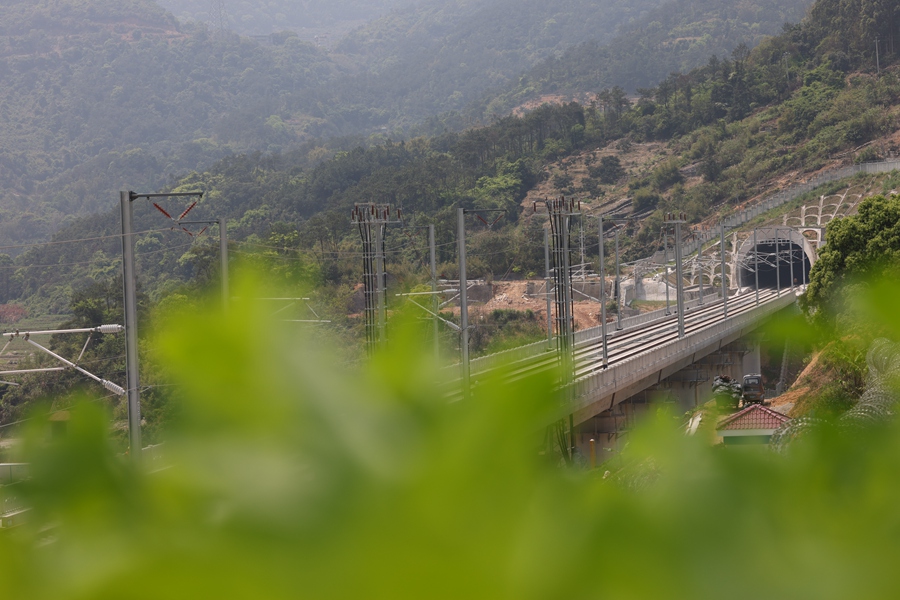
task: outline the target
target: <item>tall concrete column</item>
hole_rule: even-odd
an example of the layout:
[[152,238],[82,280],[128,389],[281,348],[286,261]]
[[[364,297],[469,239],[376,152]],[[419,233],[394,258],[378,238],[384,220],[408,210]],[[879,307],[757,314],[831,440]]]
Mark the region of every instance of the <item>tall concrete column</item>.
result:
[[757,373],[761,373],[761,367],[760,346],[758,342],[754,340],[755,341],[749,341],[750,345],[750,351],[744,355],[742,360],[743,374]]

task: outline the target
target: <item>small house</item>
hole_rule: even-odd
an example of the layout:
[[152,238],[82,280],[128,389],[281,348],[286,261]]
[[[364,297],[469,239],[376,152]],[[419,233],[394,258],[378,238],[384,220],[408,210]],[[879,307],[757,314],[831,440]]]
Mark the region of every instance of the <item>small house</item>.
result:
[[753,404],[723,419],[717,425],[717,435],[721,437],[725,445],[767,444],[775,431],[785,423],[792,419],[788,416],[760,404]]

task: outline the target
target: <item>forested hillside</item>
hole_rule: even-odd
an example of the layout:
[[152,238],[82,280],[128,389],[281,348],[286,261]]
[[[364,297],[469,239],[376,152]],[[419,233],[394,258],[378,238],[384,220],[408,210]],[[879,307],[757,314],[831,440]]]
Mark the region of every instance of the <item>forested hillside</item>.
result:
[[[407,4],[408,0],[227,0],[223,2],[225,23],[228,28],[242,35],[262,35],[290,30],[296,32],[306,39],[327,35],[332,43],[349,30],[386,13],[393,7]],[[212,14],[213,3],[209,0],[157,0],[159,4],[182,21],[209,22],[217,15]]]
[[503,92],[491,91],[481,106],[488,115],[502,114],[524,102],[550,94],[560,94],[577,97],[587,91],[611,87],[618,85],[633,93],[640,88],[653,87],[673,72],[685,72],[704,64],[712,56],[726,57],[741,44],[754,48],[765,37],[779,34],[785,24],[797,23],[804,17],[811,2],[807,0],[745,0],[723,3],[718,0],[675,0],[662,5],[640,20],[626,24],[611,43],[601,43],[594,39],[572,46],[560,54],[549,57],[529,70]]
[[[230,238],[249,252],[261,246],[307,258],[320,284],[341,286],[357,282],[359,265],[343,253],[355,254],[358,242],[347,218],[354,202],[388,202],[404,211],[408,224],[437,223],[444,272],[453,274],[454,209],[458,206],[507,209],[507,217],[491,231],[472,235],[472,275],[498,276],[541,271],[539,223],[523,210],[523,199],[535,190],[578,195],[590,211],[626,201],[643,220],[633,223],[623,244],[627,256],[639,257],[654,250],[663,212],[684,210],[695,223],[715,211],[728,212],[740,203],[777,185],[783,176],[795,177],[838,161],[874,159],[896,149],[897,139],[866,145],[897,130],[900,87],[892,53],[881,56],[882,73],[878,75],[869,55],[823,48],[816,29],[829,26],[816,18],[750,50],[739,48],[728,58],[710,60],[707,66],[667,79],[632,104],[620,88],[599,91],[588,104],[545,105],[521,116],[507,116],[490,126],[343,151],[316,165],[321,148],[232,157],[177,182],[176,189],[205,191],[207,195],[194,214],[228,217]],[[112,238],[102,242],[38,247],[14,259],[19,271],[7,281],[2,299],[27,298],[38,308],[62,310],[72,290],[115,271],[116,240]],[[177,281],[211,271],[209,252],[185,249],[192,241],[182,234],[158,232],[140,243],[154,257],[144,268],[147,294],[156,299]],[[58,233],[57,242],[115,234],[118,216],[114,209],[99,217],[86,218]],[[150,230],[169,226],[151,206],[139,210],[139,228]],[[398,260],[416,260],[416,255],[399,253]]]
[[[841,0],[819,0],[808,20],[751,50],[740,46],[730,56],[709,60],[705,66],[666,79],[631,102],[621,87],[597,90],[588,103],[547,104],[519,115],[509,115],[488,126],[397,142],[385,141],[341,151],[315,146],[287,151],[229,156],[211,168],[173,181],[169,189],[206,192],[191,218],[226,217],[234,267],[248,266],[270,284],[308,292],[351,349],[362,332],[354,311],[355,287],[361,279],[358,234],[350,225],[349,211],[356,202],[387,202],[403,211],[406,228],[391,228],[388,249],[391,292],[409,290],[425,281],[427,253],[418,225],[436,224],[440,274],[455,277],[456,207],[506,209],[506,215],[490,229],[473,221],[469,234],[470,276],[492,278],[533,276],[543,271],[542,216],[533,214],[530,200],[560,193],[580,197],[584,211],[630,210],[632,217],[621,240],[625,259],[641,257],[658,248],[663,213],[684,210],[693,224],[715,213],[726,214],[748,199],[831,164],[875,159],[900,150],[900,71],[896,54],[886,47],[876,62],[865,46],[831,34],[839,30],[890,40],[884,25],[897,17],[898,6],[881,2],[893,11],[877,20],[840,12]],[[19,256],[0,256],[0,302],[18,301],[36,314],[67,312],[82,326],[120,319],[118,213],[110,210],[95,217],[80,218],[56,234],[52,244],[3,248]],[[147,201],[135,201],[138,235],[136,242],[142,297],[141,314],[151,320],[173,306],[200,306],[202,292],[217,284],[217,246],[210,234],[189,236]],[[5,418],[13,418],[37,388],[4,388],[1,406]],[[114,344],[87,352],[85,360],[120,361]],[[173,199],[160,205],[173,215],[186,207]],[[72,380],[62,376],[51,385],[68,390]],[[164,391],[153,390],[151,402],[162,401]]]
[[550,3],[533,0],[488,0],[481,2],[461,0],[425,0],[397,10],[349,34],[336,44],[329,56],[339,63],[355,65],[354,72],[337,78],[323,86],[301,90],[296,100],[298,112],[313,107],[326,112],[325,119],[341,133],[385,132],[394,137],[404,137],[423,120],[443,114],[439,128],[456,130],[482,122],[482,115],[464,110],[491,88],[505,84],[544,58],[582,41],[593,40],[604,43],[611,39],[621,25],[642,18],[665,0],[566,0]]
[[[115,203],[115,191],[124,188],[152,190],[229,155],[249,151],[278,152],[311,144],[318,151],[304,154],[312,163],[352,146],[337,136],[378,134],[374,141],[403,137],[414,127],[421,133],[460,129],[545,90],[535,85],[470,108],[488,87],[503,87],[531,65],[580,41],[611,39],[619,26],[631,27],[637,40],[651,30],[656,40],[681,35],[676,16],[663,23],[657,15],[661,0],[567,0],[561,3],[501,0],[480,3],[432,0],[391,13],[350,34],[332,51],[306,43],[290,33],[273,34],[265,45],[230,33],[209,32],[204,24],[188,26],[180,23],[149,0],[57,0],[41,2],[6,2],[0,8],[0,129],[4,142],[0,157],[0,236],[10,244],[47,237],[71,216],[96,211]],[[770,16],[750,10],[740,17],[757,38],[772,22]],[[572,86],[585,93],[597,91],[592,79]],[[672,53],[664,44],[646,42],[662,57]],[[624,69],[620,85],[630,87],[635,77]],[[706,18],[715,11],[711,8],[684,18]],[[695,55],[718,48],[714,40]],[[653,50],[633,58],[649,62]],[[724,41],[730,44],[742,37],[739,31]]]
[[344,38],[335,51],[359,57],[373,72],[341,81],[334,86],[341,103],[383,107],[393,124],[409,126],[437,114],[452,111],[463,114],[444,115],[442,125],[434,118],[430,131],[494,119],[520,104],[548,93],[566,92],[575,97],[603,87],[618,85],[633,93],[640,86],[652,86],[674,70],[688,70],[705,63],[711,54],[726,55],[742,43],[752,47],[765,36],[777,34],[785,22],[798,22],[805,14],[811,0],[745,0],[736,4],[707,0],[703,2],[644,0],[568,0],[550,3],[533,0],[493,0],[489,2],[430,1],[391,14]]
[[42,3],[4,3],[0,8],[0,129],[4,142],[0,150],[0,234],[7,243],[47,236],[67,216],[101,210],[115,199],[110,194],[122,186],[156,190],[170,177],[209,165],[231,152],[255,149],[276,150],[297,140],[282,118],[286,96],[300,88],[317,86],[340,70],[315,48],[289,36],[270,49],[234,35],[212,36],[203,29],[184,29],[150,0],[119,2],[61,0]]

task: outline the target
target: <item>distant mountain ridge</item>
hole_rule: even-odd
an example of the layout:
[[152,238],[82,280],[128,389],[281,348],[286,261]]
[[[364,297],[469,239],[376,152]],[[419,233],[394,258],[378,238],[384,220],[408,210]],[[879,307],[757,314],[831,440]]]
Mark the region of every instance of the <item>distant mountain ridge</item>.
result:
[[[124,188],[154,190],[193,170],[202,170],[227,155],[246,152],[278,153],[318,139],[376,134],[373,141],[447,129],[456,130],[496,118],[527,99],[555,89],[594,92],[607,85],[631,86],[655,56],[664,77],[669,67],[706,61],[706,51],[721,48],[722,27],[704,33],[698,24],[716,20],[716,2],[662,4],[663,0],[562,0],[554,4],[533,0],[427,0],[409,8],[398,8],[349,35],[332,50],[312,45],[289,33],[271,34],[265,44],[227,32],[209,31],[205,24],[182,24],[151,0],[43,0],[6,2],[0,6],[0,157],[0,238],[10,243],[46,238],[71,216],[102,210]],[[767,17],[765,28],[745,20],[760,16],[760,6],[780,18],[788,8],[776,8],[770,0],[742,0],[720,20],[738,23],[728,43],[743,39],[738,33],[750,30],[749,42],[760,39],[775,17]],[[621,39],[623,49],[606,47],[599,40],[612,39],[619,27],[633,33]],[[317,156],[324,158],[345,143],[321,141]],[[627,48],[647,49],[630,54],[631,62],[619,60]],[[786,5],[799,14],[803,0],[790,0]],[[612,62],[603,65],[595,56],[607,56]],[[712,42],[699,44],[706,34]]]
[[0,236],[8,242],[29,240],[49,235],[69,215],[98,211],[122,186],[157,190],[168,178],[206,166],[233,152],[277,149],[297,141],[280,118],[269,118],[281,111],[284,96],[298,88],[319,85],[340,69],[319,50],[294,38],[268,48],[233,34],[212,36],[203,28],[184,27],[151,0],[120,3],[107,0],[78,1],[54,0],[35,4],[25,2],[0,5],[0,132],[5,143],[0,148]]
[[620,27],[642,17],[663,4],[665,0],[561,0],[550,3],[543,0],[487,0],[480,2],[460,0],[431,0],[392,13],[350,34],[334,47],[336,52],[357,58],[369,72],[336,82],[332,87],[347,104],[367,104],[381,107],[389,112],[392,125],[408,126],[439,112],[461,110],[482,96],[485,90],[505,85],[539,62],[576,44],[590,40],[605,43],[612,39]]
[[741,44],[752,48],[766,37],[780,33],[786,24],[799,22],[812,4],[811,0],[743,0],[732,3],[724,3],[718,0],[673,0],[658,7],[640,20],[623,25],[620,33],[610,42],[606,44],[591,40],[569,47],[563,53],[547,58],[524,73],[504,89],[492,89],[468,111],[481,118],[495,118],[528,101],[546,94],[566,94],[574,96],[615,86],[623,87],[632,95],[640,88],[653,87],[673,72],[685,72],[706,63],[712,55],[727,56]]
[[[306,39],[317,33],[339,36],[367,21],[378,18],[396,7],[408,4],[410,0],[269,0],[265,1],[227,0],[223,2],[225,23],[228,28],[242,35],[265,35],[286,31],[296,32]],[[156,0],[161,6],[183,21],[210,23],[213,3],[209,0]]]

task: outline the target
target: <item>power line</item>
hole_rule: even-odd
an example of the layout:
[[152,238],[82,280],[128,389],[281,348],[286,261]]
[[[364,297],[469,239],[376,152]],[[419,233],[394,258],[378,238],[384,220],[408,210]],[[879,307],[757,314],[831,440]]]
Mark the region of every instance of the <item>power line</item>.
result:
[[[276,246],[255,242],[242,240],[233,242],[237,244],[284,251],[289,250],[295,251],[316,252],[324,254],[332,254],[352,256],[362,256],[361,252],[346,251],[342,250],[332,251],[317,251],[310,248],[295,248],[283,246]],[[389,251],[395,251],[406,247],[427,248],[427,242],[419,246],[413,246],[413,241],[405,241],[399,245],[389,249]],[[438,247],[455,245],[455,241],[437,245]]]
[[[8,265],[0,266],[0,270],[15,270],[33,268],[41,268],[64,267],[89,264],[93,264],[95,260],[87,260],[65,263],[56,263],[21,265]],[[137,253],[138,256],[145,256],[192,246],[193,242],[185,244],[170,246],[156,250],[141,252]]]
[[[0,250],[28,248],[49,246],[67,244],[88,241],[96,241],[110,239],[119,239],[123,237],[122,234],[112,234],[110,235],[100,236],[85,238],[78,238],[70,240],[62,240],[14,245],[8,245],[0,246]],[[131,233],[134,236],[149,233],[161,232],[173,230],[170,228],[163,228],[161,229],[153,229],[140,231]]]

